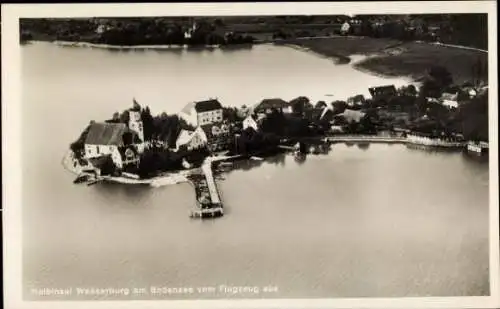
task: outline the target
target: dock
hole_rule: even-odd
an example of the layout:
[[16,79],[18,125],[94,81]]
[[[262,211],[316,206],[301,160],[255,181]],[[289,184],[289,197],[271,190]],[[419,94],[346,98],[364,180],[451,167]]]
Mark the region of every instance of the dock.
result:
[[222,156],[218,157],[210,157],[206,158],[201,167],[202,179],[198,179],[193,182],[195,188],[198,208],[191,212],[191,218],[211,218],[220,217],[224,215],[222,199],[216,184],[212,168],[214,167],[212,165],[214,162],[230,160],[241,156]]
[[212,161],[209,160],[204,163],[201,168],[205,177],[210,198],[210,202],[213,204],[221,204],[221,200],[220,197],[215,181],[212,170]]
[[365,142],[374,143],[400,143],[404,144],[408,143],[408,139],[401,137],[392,137],[372,135],[341,135],[337,136],[324,137],[324,140],[328,142],[335,143],[346,143],[344,142],[361,143]]

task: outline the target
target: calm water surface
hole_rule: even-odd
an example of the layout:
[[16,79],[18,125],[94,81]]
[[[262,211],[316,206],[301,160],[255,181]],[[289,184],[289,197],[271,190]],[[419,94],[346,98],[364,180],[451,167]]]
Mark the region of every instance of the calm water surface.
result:
[[[50,299],[58,296],[36,297],[30,293],[31,288],[132,288],[169,287],[276,286],[278,292],[229,294],[220,291],[177,295],[129,295],[124,298],[305,297],[368,297],[488,295],[488,164],[460,154],[413,150],[400,145],[374,144],[367,148],[337,144],[326,155],[309,156],[303,164],[284,154],[261,162],[242,162],[219,182],[228,215],[216,221],[193,221],[187,217],[194,200],[193,189],[187,184],[157,188],[114,185],[77,186],[72,184],[73,176],[63,170],[60,161],[70,142],[75,139],[90,119],[101,120],[129,106],[133,97],[150,106],[153,112],[177,113],[188,101],[217,96],[224,105],[251,105],[265,97],[292,98],[303,94],[317,101],[332,92],[339,99],[358,93],[366,93],[368,86],[388,83],[403,84],[404,80],[386,80],[353,70],[350,65],[336,65],[330,60],[286,47],[262,46],[236,51],[142,51],[116,52],[79,48],[64,48],[42,43],[22,47],[23,109],[23,278],[26,299]],[[91,299],[78,295],[73,289],[73,299]]]

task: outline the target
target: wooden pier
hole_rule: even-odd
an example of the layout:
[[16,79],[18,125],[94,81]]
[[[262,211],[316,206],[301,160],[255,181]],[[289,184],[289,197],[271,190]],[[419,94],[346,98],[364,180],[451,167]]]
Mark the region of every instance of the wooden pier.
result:
[[194,183],[196,191],[197,201],[197,209],[191,212],[191,217],[196,218],[211,218],[223,216],[224,212],[220,193],[217,187],[213,173],[212,167],[213,162],[230,160],[240,156],[223,156],[219,157],[208,157],[204,162],[201,167],[203,178]]
[[365,142],[372,143],[400,143],[404,144],[408,143],[408,139],[401,137],[397,137],[369,135],[341,135],[335,136],[325,137],[324,140],[333,143],[346,143],[344,142],[361,143]]

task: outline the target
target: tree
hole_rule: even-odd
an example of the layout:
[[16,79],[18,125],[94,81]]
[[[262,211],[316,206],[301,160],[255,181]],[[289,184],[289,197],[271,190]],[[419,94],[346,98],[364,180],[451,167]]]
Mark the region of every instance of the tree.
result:
[[441,89],[443,89],[453,83],[453,79],[451,74],[446,67],[437,65],[433,66],[429,69],[428,74],[432,81]]
[[142,110],[141,115],[141,119],[143,123],[144,139],[147,140],[151,140],[152,136],[154,132],[154,120],[152,115],[148,106],[147,106]]
[[487,79],[487,74],[488,66],[482,61],[481,57],[478,57],[476,62],[474,63],[472,67],[473,85],[477,89],[486,77]]
[[407,86],[403,86],[398,89],[398,93],[401,95],[412,96],[416,96],[418,92],[415,86],[413,85],[409,85]]
[[291,106],[294,113],[300,115],[301,115],[307,110],[312,108],[309,98],[308,98],[304,96],[299,96],[289,102]]
[[325,101],[319,101],[315,104],[314,108],[317,109],[322,109],[326,107],[327,105]]
[[440,97],[442,90],[437,83],[430,79],[425,79],[420,88],[420,96],[425,98],[429,97],[434,98],[436,98]]
[[213,23],[216,27],[220,27],[224,26],[224,21],[223,23],[222,19],[218,18],[216,18]]
[[239,119],[238,114],[238,110],[235,108],[228,107],[224,107],[223,110],[223,118],[229,120],[230,122],[234,122],[238,120]]
[[331,104],[334,110],[334,113],[337,114],[342,113],[346,110],[348,106],[346,102],[338,100],[331,103]]
[[128,111],[124,111],[120,116],[120,122],[123,123],[128,123],[130,119],[130,116]]
[[111,157],[112,156],[108,156],[106,157],[105,157],[104,161],[100,167],[101,173],[101,175],[110,175],[114,174],[117,170],[117,167],[113,161]]

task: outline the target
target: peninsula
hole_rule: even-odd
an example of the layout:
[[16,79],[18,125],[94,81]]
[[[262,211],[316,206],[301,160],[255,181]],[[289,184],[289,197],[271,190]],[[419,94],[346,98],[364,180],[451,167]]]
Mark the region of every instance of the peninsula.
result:
[[328,144],[340,142],[395,142],[427,147],[466,148],[471,152],[482,153],[488,149],[488,85],[475,81],[459,84],[454,83],[451,73],[445,67],[435,66],[429,69],[426,77],[419,89],[412,85],[399,88],[389,85],[369,88],[370,97],[355,95],[345,100],[311,102],[305,95],[288,101],[278,98],[266,98],[252,106],[225,107],[216,98],[189,103],[177,114],[167,114],[153,115],[148,106],[141,106],[134,98],[132,107],[121,112],[116,112],[111,118],[101,122],[91,121],[77,140],[70,145],[70,151],[63,161],[66,168],[79,175],[75,182],[86,182],[92,184],[99,181],[111,181],[130,184],[148,184],[155,186],[189,181],[195,185],[199,206],[214,215],[215,206],[218,214],[222,214],[222,206],[211,169],[229,160],[260,158],[293,149],[299,159],[307,153],[319,153],[328,149]]

